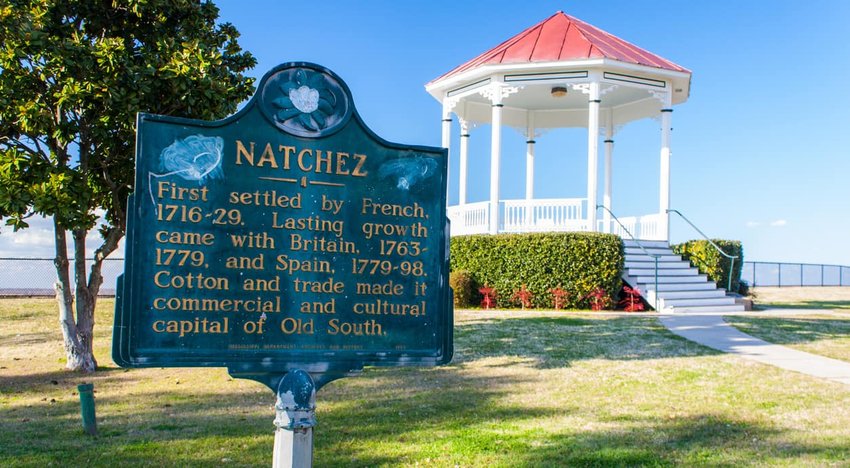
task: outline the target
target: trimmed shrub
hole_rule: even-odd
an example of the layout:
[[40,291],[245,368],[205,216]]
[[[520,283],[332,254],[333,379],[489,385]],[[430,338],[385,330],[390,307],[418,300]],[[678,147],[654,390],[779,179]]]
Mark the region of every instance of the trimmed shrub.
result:
[[452,237],[450,247],[451,271],[464,270],[470,272],[476,284],[492,286],[497,294],[497,306],[502,307],[512,307],[512,294],[525,286],[532,296],[532,306],[538,308],[552,308],[553,300],[551,290],[559,286],[569,294],[565,308],[589,309],[591,304],[590,293],[600,287],[611,298],[619,292],[621,284],[620,276],[624,260],[623,246],[620,238],[614,235],[598,233],[532,233],[527,234],[478,235]]
[[470,272],[465,270],[460,270],[456,271],[451,271],[449,282],[454,294],[454,306],[462,308],[467,308],[473,306],[476,295],[477,288]]
[[[710,280],[715,282],[721,288],[727,288],[730,271],[731,260],[722,255],[706,240],[692,240],[680,244],[672,245],[671,248],[675,253],[680,255],[687,260],[702,273],[707,275]],[[742,246],[740,241],[716,239],[712,239],[726,254],[739,257],[734,260],[734,271],[731,272],[732,278],[731,292],[737,292],[739,289],[741,273],[744,259]]]
[[737,291],[738,294],[745,297],[749,297],[754,299],[756,297],[756,293],[752,289],[748,281],[744,280],[740,280]]

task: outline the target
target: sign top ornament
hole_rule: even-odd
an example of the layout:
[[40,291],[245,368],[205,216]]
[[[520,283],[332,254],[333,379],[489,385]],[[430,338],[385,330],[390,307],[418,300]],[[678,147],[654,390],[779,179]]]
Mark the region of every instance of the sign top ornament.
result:
[[318,138],[331,135],[343,127],[351,117],[352,107],[350,93],[344,83],[329,70],[310,64],[305,63],[277,69],[264,78],[261,84],[261,110],[271,123],[287,133],[297,136],[311,138]]

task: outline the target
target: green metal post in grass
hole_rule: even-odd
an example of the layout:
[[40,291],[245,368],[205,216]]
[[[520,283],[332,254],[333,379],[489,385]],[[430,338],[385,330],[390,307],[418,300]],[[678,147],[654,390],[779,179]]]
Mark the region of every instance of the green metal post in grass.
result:
[[90,384],[82,384],[78,385],[78,391],[80,399],[82,423],[84,429],[86,433],[93,436],[97,434],[96,420],[95,405],[93,393],[93,384],[89,383]]

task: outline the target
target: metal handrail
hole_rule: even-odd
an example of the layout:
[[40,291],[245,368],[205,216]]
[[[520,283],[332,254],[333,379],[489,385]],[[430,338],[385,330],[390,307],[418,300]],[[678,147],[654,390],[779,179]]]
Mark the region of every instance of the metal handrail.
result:
[[731,292],[731,286],[735,260],[740,257],[730,255],[725,252],[702,231],[680,212],[674,209],[667,209],[666,213],[676,213],[692,227],[722,255],[730,260],[730,268],[727,285],[727,292]]
[[611,210],[603,205],[596,205],[597,209],[601,208],[610,214],[613,219],[617,222],[623,230],[637,245],[644,253],[646,255],[654,259],[654,280],[655,288],[654,307],[657,312],[659,309],[658,304],[659,300],[658,281],[658,261],[661,255],[657,254],[650,254],[642,244],[640,240],[636,239]]

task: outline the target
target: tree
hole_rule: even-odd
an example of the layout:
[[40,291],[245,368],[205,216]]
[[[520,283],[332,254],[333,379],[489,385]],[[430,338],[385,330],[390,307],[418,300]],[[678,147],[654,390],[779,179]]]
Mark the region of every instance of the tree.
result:
[[[210,1],[186,0],[0,0],[0,215],[16,230],[28,227],[25,219],[36,214],[52,217],[55,241],[56,294],[68,369],[92,372],[97,366],[93,353],[94,308],[102,281],[101,262],[117,248],[126,224],[125,204],[133,188],[136,112],[147,112],[211,120],[229,115],[253,90],[253,80],[242,74],[256,63],[251,54],[240,49],[237,30],[230,24],[216,24],[218,9]],[[95,227],[99,213],[102,217],[101,243],[87,265],[85,243],[87,233]],[[69,261],[67,232],[71,232],[72,266]]]

